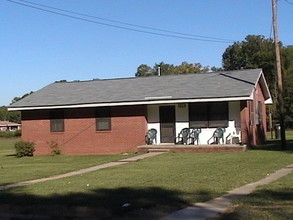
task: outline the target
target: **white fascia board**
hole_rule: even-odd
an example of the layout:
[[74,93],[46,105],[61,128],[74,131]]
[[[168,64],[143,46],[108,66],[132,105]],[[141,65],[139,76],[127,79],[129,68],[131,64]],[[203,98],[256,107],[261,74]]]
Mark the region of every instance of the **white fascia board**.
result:
[[257,81],[256,80],[255,89],[258,83],[260,83],[260,86],[263,85],[265,90],[265,91],[262,92],[265,93],[266,93],[268,97],[267,98],[264,103],[267,104],[273,104],[272,96],[271,95],[268,85],[264,76],[264,75],[263,71],[261,71]]
[[193,99],[181,99],[175,100],[177,99],[169,100],[155,100],[141,101],[127,102],[107,103],[100,103],[86,104],[66,105],[46,106],[25,107],[8,107],[8,111],[15,111],[30,110],[34,110],[65,109],[79,108],[98,107],[119,106],[123,106],[142,105],[163,104],[185,103],[200,102],[211,102],[232,101],[251,100],[251,97],[245,97],[247,96],[243,97],[235,97],[217,98],[213,98]]
[[272,98],[270,98],[264,101],[266,102],[263,103],[268,104],[273,104],[273,102]]

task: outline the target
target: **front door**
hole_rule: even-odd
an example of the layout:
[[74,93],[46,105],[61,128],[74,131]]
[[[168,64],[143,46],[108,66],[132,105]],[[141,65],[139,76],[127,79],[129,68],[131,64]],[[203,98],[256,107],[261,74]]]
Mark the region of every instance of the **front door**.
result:
[[164,143],[174,143],[175,135],[175,106],[160,106],[160,130],[161,142]]

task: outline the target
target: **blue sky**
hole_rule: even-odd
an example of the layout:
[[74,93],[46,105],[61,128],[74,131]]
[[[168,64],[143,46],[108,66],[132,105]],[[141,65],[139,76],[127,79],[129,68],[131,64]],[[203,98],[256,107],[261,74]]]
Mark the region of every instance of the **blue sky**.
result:
[[[36,91],[55,81],[62,80],[88,80],[96,78],[110,78],[133,77],[137,68],[141,64],[152,66],[156,63],[163,62],[177,65],[184,61],[192,63],[200,63],[205,66],[215,66],[220,67],[222,55],[226,48],[234,41],[242,41],[248,34],[263,35],[268,38],[273,36],[271,30],[272,11],[271,0],[129,0],[27,0],[31,2],[111,20],[195,35],[232,40],[226,43],[181,39],[161,36],[126,30],[70,18],[23,6],[4,0],[0,0],[0,49],[0,72],[1,76],[0,99],[0,106],[9,104],[14,97],[19,97],[31,91]],[[293,0],[278,0],[278,7],[279,39],[286,45],[293,45]],[[151,32],[159,32],[152,30],[139,28],[87,17],[82,18],[119,26]],[[12,0],[18,2],[21,0]]]

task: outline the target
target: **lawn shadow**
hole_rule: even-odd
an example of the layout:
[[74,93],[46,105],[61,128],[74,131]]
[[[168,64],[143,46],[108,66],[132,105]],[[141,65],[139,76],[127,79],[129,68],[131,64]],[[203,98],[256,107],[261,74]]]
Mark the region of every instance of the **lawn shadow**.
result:
[[[182,192],[155,187],[148,188],[127,188],[105,189],[97,189],[90,191],[87,193],[73,193],[64,195],[38,196],[27,194],[15,193],[11,193],[12,190],[0,191],[0,213],[10,212],[15,214],[41,216],[52,216],[57,219],[62,218],[71,219],[76,218],[80,219],[87,218],[102,219],[100,220],[109,219],[114,220],[123,219],[127,220],[142,219],[147,220],[158,219],[179,209],[184,208],[190,205],[187,201],[183,199],[184,196]],[[213,197],[211,192],[198,192],[198,195],[201,200],[208,200]]]
[[261,145],[253,146],[250,147],[251,150],[259,150],[276,151],[282,151],[290,153],[293,153],[293,140],[288,140],[286,141],[287,145],[287,149],[284,151],[281,146],[281,141],[279,140],[267,140],[265,144]]
[[16,154],[8,154],[6,155],[4,156],[6,157],[16,157]]

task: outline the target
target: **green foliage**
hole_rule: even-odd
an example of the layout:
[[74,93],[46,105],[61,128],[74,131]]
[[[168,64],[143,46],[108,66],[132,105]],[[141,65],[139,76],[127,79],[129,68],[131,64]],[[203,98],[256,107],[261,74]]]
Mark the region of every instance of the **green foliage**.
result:
[[8,138],[19,137],[21,136],[21,130],[18,130],[14,131],[0,131],[0,137],[4,138]]
[[23,141],[19,141],[15,143],[16,156],[18,157],[33,156],[33,154],[35,150],[35,144],[32,142]]
[[210,68],[211,72],[219,72],[223,71],[223,68],[219,67],[221,68],[217,67],[214,66]]
[[147,65],[145,64],[140,65],[137,69],[137,71],[135,75],[136,76],[150,76],[155,75],[155,70]]
[[191,63],[183,62],[179,65],[178,66],[171,64],[167,64],[163,62],[156,64],[152,67],[149,66],[145,64],[140,65],[137,69],[137,71],[135,75],[136,76],[140,77],[141,76],[151,76],[158,75],[158,70],[160,67],[160,74],[163,75],[171,75],[186,74],[203,72],[207,72],[210,70],[209,67],[205,66],[206,67],[203,66],[199,63]]
[[222,58],[223,64],[223,68],[226,70],[252,69],[257,68],[262,68],[264,72],[265,76],[268,81],[270,88],[273,89],[275,81],[275,53],[274,44],[272,39],[265,39],[265,37],[260,35],[248,35],[243,42],[236,42],[232,45],[227,48],[223,54]]
[[[21,121],[21,112],[19,111],[8,111],[7,108],[8,107],[2,106],[0,108],[0,120],[3,121],[8,121],[18,123],[22,122]],[[20,100],[33,93],[34,92],[29,92],[31,93],[27,93],[21,97],[14,97],[10,104],[12,104]]]
[[286,119],[288,120],[292,120],[293,118],[293,46],[288,46],[290,47],[284,48],[282,56],[283,63],[284,77],[285,78],[284,83],[284,103],[286,111]]
[[[273,118],[277,119],[277,87],[275,51],[274,43],[272,39],[267,39],[263,36],[259,35],[248,35],[245,40],[240,42],[236,42],[232,45],[227,48],[223,54],[222,58],[223,68],[226,70],[251,69],[254,68],[262,68],[268,84],[273,100],[273,104],[272,108]],[[293,119],[293,50],[293,46],[283,47],[282,44],[280,45],[282,56],[282,66],[283,78],[284,86],[283,84],[284,92],[283,96],[284,98],[284,103],[286,114],[286,119]]]
[[14,97],[10,104],[12,104],[24,98],[33,93],[33,91],[32,91],[29,93],[24,94],[22,97]]
[[8,121],[18,123],[22,122],[21,121],[21,115],[20,111],[8,111],[6,107],[5,106],[1,106],[3,107],[0,107],[0,121]]
[[49,146],[50,152],[52,156],[56,155],[60,155],[61,153],[61,149],[58,142],[53,140],[49,142]]

